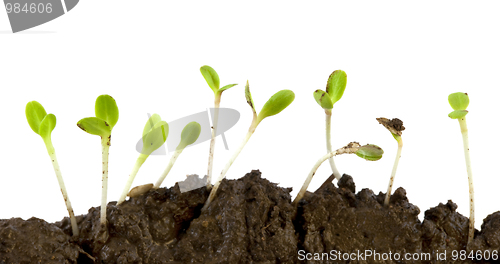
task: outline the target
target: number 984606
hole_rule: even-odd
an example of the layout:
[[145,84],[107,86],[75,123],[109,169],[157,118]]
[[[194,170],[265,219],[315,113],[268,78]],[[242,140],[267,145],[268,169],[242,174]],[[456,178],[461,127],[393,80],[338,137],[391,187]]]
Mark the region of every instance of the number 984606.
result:
[[13,13],[17,14],[22,13],[28,14],[29,13],[33,14],[38,13],[52,13],[52,4],[50,3],[26,3],[22,4],[18,3],[7,3],[5,6],[7,13]]
[[492,251],[488,250],[480,251],[482,250],[474,251],[470,251],[468,254],[467,251],[463,250],[457,251],[459,250],[453,250],[452,253],[452,259],[455,260],[487,260],[485,261],[493,260],[495,261],[499,259],[498,253],[497,249]]

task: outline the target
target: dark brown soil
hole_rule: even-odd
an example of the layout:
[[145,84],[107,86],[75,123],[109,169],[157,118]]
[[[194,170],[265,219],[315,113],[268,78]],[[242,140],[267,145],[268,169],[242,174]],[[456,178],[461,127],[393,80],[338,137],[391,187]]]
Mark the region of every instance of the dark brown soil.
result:
[[[344,175],[337,186],[328,181],[314,193],[307,193],[296,209],[291,205],[290,188],[282,188],[262,178],[259,171],[253,171],[239,180],[224,180],[219,188],[217,196],[206,211],[200,212],[209,193],[204,187],[182,193],[178,184],[171,188],[154,190],[116,206],[116,201],[107,205],[107,231],[100,228],[99,207],[91,208],[87,214],[77,217],[80,233],[79,237],[70,237],[71,230],[68,218],[53,224],[34,218],[25,221],[18,218],[0,221],[0,263],[206,263],[390,263],[500,263],[490,259],[500,257],[500,212],[493,213],[485,219],[472,244],[473,256],[465,252],[467,239],[468,219],[456,212],[457,205],[450,201],[427,210],[423,222],[418,220],[419,208],[408,201],[405,190],[399,187],[392,196],[389,207],[383,207],[384,193],[377,195],[367,188],[355,193],[355,184],[350,176]],[[470,260],[472,256],[487,258],[491,260]],[[409,256],[420,260],[405,260]]]

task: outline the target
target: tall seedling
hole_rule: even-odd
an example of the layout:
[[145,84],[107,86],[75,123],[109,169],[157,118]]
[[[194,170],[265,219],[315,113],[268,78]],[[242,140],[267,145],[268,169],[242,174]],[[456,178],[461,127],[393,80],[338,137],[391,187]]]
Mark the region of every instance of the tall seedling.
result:
[[[332,152],[331,135],[331,121],[332,111],[334,104],[342,98],[345,88],[346,88],[347,76],[345,72],[341,70],[336,70],[330,75],[328,79],[326,88],[326,92],[322,90],[316,90],[313,94],[316,101],[325,111],[326,117],[325,119],[326,123],[326,145],[328,153]],[[341,177],[341,175],[337,169],[332,155],[329,159],[329,161],[333,174],[338,181]]]
[[117,204],[120,204],[125,201],[125,200],[136,175],[138,171],[149,155],[154,151],[164,144],[167,138],[169,130],[168,124],[164,120],[163,122],[158,114],[153,114],[149,119],[144,127],[142,139],[143,141],[143,147],[139,156],[137,159],[135,164],[118,201],[117,200]]
[[217,73],[214,69],[209,66],[204,65],[199,69],[207,83],[214,93],[215,98],[214,103],[214,117],[212,121],[213,124],[211,132],[212,133],[211,137],[209,153],[209,157],[207,173],[207,190],[212,188],[211,182],[213,165],[215,142],[216,134],[218,123],[219,109],[222,92],[238,84],[230,84],[220,88],[220,82],[219,77]]
[[225,175],[232,164],[248,141],[261,121],[267,117],[275,115],[279,113],[292,103],[296,95],[290,90],[282,90],[274,94],[265,104],[258,115],[257,114],[255,109],[255,105],[251,96],[248,80],[245,89],[245,95],[247,102],[252,109],[253,113],[253,119],[248,131],[243,141],[240,146],[235,152],[226,165],[218,178],[202,210],[207,209],[209,205],[214,198],[217,190],[222,180],[224,179]]
[[102,153],[102,184],[101,207],[101,212],[100,221],[101,225],[105,226],[107,222],[106,218],[107,198],[108,167],[109,148],[111,144],[111,131],[118,121],[119,113],[116,102],[110,95],[101,95],[96,99],[95,106],[95,117],[89,117],[81,119],[77,124],[79,128],[88,133],[93,135],[97,135],[101,137]]
[[51,159],[52,163],[60,188],[69,214],[73,236],[79,236],[79,231],[73,210],[62,176],[51,139],[51,134],[56,125],[56,117],[52,114],[47,114],[42,105],[36,101],[31,101],[26,105],[25,112],[29,125],[34,132],[41,136],[45,144],[48,153]]
[[466,121],[466,116],[468,113],[467,108],[469,104],[469,98],[467,93],[456,92],[449,95],[448,99],[450,106],[455,110],[448,115],[451,119],[457,119],[459,123],[462,135],[464,152],[466,165],[466,169],[468,174],[469,192],[470,209],[469,226],[468,239],[467,246],[467,250],[469,250],[470,244],[474,237],[474,226],[475,218],[474,214],[475,210],[474,203],[474,194],[473,179],[471,167],[468,136],[468,131]]
[[377,121],[390,131],[392,135],[398,143],[398,148],[389,183],[388,188],[384,202],[384,206],[388,206],[389,204],[391,194],[398,165],[401,154],[403,143],[401,136],[402,136],[402,132],[405,128],[402,121],[397,118],[390,120],[386,118],[377,118]]

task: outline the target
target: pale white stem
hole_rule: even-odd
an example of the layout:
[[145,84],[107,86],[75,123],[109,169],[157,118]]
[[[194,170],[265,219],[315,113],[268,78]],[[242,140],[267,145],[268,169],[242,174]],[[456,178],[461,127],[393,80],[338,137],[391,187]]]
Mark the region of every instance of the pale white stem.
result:
[[49,155],[52,161],[52,164],[62,193],[70,218],[71,225],[72,227],[73,236],[77,236],[79,235],[79,231],[73,209],[69,198],[67,192],[62,176],[53,146],[51,140],[49,139],[50,140],[45,140],[46,147]]
[[216,134],[218,122],[219,109],[220,101],[220,96],[216,96],[214,104],[215,111],[214,116],[214,120],[211,121],[213,122],[212,129],[212,137],[210,143],[209,157],[207,173],[207,182],[206,187],[209,191],[212,187],[211,183],[213,164],[215,146]]
[[108,163],[110,142],[109,138],[104,138],[101,140],[102,148],[102,185],[101,206],[101,212],[100,221],[101,225],[106,225],[107,221],[106,214],[107,205],[108,173]]
[[467,250],[469,250],[469,246],[472,241],[474,237],[474,232],[475,230],[474,225],[475,219],[474,215],[475,210],[474,203],[474,195],[473,178],[472,174],[470,156],[469,152],[468,131],[466,123],[466,118],[465,117],[458,119],[460,126],[463,140],[463,144],[466,164],[467,174],[468,172],[469,193],[470,207],[469,226],[468,241],[467,246]]
[[358,147],[350,147],[352,148],[343,147],[343,148],[333,151],[325,155],[318,160],[311,170],[303,185],[293,202],[295,205],[302,199],[305,194],[310,183],[317,170],[323,162],[332,157],[337,155],[349,153],[354,153],[360,148]]
[[228,162],[219,176],[211,191],[209,196],[202,210],[205,210],[209,205],[214,198],[216,194],[218,188],[222,180],[224,179],[225,175],[234,161],[248,141],[255,130],[255,126],[253,125],[252,125],[241,144],[234,154]]
[[392,188],[393,186],[396,173],[400,157],[401,157],[401,153],[403,145],[402,139],[399,135],[397,138],[398,144],[398,148],[397,153],[393,167],[389,183],[387,192],[385,197],[384,206],[388,206],[389,205],[390,197],[392,192]]
[[127,195],[130,189],[136,175],[138,171],[147,158],[149,156],[141,153],[137,159],[135,164],[129,177],[127,181],[124,189],[118,201],[117,200],[117,205],[118,205],[125,201]]
[[[332,152],[331,135],[331,119],[332,111],[329,109],[325,109],[326,119],[326,139],[327,151],[328,153]],[[332,171],[332,172],[337,180],[340,180],[341,176],[335,165],[333,157],[329,158],[329,160]]]
[[181,150],[176,150],[172,156],[166,168],[160,177],[157,181],[153,188],[156,189],[158,189],[161,184],[168,174],[173,166],[176,160],[183,150],[184,149],[179,149]]

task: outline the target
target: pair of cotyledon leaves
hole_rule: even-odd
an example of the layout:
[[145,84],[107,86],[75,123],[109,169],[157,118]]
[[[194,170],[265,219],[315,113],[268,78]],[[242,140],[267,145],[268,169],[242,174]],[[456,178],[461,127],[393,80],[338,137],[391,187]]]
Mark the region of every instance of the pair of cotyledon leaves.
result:
[[111,96],[107,95],[101,95],[96,99],[95,108],[95,117],[90,117],[84,118],[77,122],[77,126],[86,132],[90,134],[101,136],[101,138],[109,138],[110,135],[113,128],[116,124],[119,117],[119,113],[117,105],[115,100]]
[[220,88],[220,81],[219,77],[217,73],[212,67],[205,65],[200,68],[200,71],[209,86],[213,91],[215,95],[216,96],[220,96],[221,93],[226,90],[237,85],[238,84],[230,84]]
[[31,128],[34,132],[38,134],[45,140],[50,140],[51,133],[56,125],[56,119],[55,115],[51,114],[47,114],[44,108],[41,104],[36,101],[30,101],[26,106],[25,111],[27,120]]
[[347,76],[345,72],[341,70],[335,70],[329,77],[327,82],[326,91],[320,90],[316,90],[313,95],[317,103],[324,109],[332,109],[334,104],[339,100],[340,100],[343,95],[345,88],[346,88]]
[[[265,104],[258,115],[257,118],[256,124],[260,123],[264,118],[278,114],[294,101],[295,95],[292,90],[281,90],[273,95]],[[209,66],[205,66],[200,67],[200,71],[205,79],[207,83],[213,91],[216,96],[220,96],[222,92],[238,84],[230,84],[220,88],[220,82],[219,77],[215,70]],[[251,107],[255,116],[256,114],[255,105],[252,98],[251,94],[249,90],[249,86],[248,81],[245,90],[245,95],[247,102]]]
[[[167,122],[161,120],[161,117],[157,114],[153,114],[149,119],[146,124],[143,131],[143,148],[141,152],[142,154],[149,155],[154,151],[164,144],[168,136],[169,132],[169,127]],[[194,121],[187,124],[183,129],[181,133],[181,140],[179,144],[176,149],[178,151],[183,149],[187,146],[194,143],[198,138],[201,132],[201,125]]]
[[469,112],[465,109],[468,107],[469,103],[469,98],[467,94],[468,93],[456,92],[458,93],[453,93],[449,95],[448,99],[450,106],[455,110],[448,115],[448,116],[453,119],[460,119],[465,117],[468,113]]
[[[82,118],[77,124],[80,128],[90,134],[101,136],[103,138],[109,138],[111,131],[118,121],[119,113],[115,100],[110,95],[102,95],[97,98],[95,106],[95,117]],[[154,114],[149,119],[144,127],[142,139],[143,139],[143,148],[141,152],[142,154],[149,155],[154,151],[164,144],[168,136],[169,128],[167,122],[161,120],[161,118],[158,114]],[[201,131],[201,126],[195,122],[190,122],[183,130],[181,134],[181,141],[177,149],[182,149],[196,141]]]

